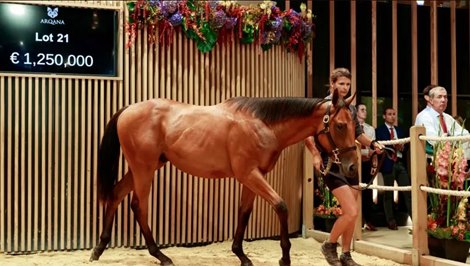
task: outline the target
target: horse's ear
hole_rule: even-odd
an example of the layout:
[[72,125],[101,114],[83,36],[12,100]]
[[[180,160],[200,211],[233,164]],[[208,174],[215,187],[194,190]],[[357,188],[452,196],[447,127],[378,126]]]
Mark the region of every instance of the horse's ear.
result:
[[350,98],[345,99],[346,106],[350,106],[350,105],[353,101],[356,96],[356,92],[354,92],[354,94],[349,97]]
[[332,104],[333,106],[337,106],[339,98],[339,94],[337,89],[334,89],[333,94],[332,100]]

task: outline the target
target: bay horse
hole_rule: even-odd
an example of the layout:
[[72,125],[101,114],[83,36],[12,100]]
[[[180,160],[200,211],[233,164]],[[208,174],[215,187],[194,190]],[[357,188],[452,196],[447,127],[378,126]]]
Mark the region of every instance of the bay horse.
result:
[[[102,231],[98,245],[93,250],[90,261],[98,260],[110,241],[114,215],[118,206],[126,195],[133,191],[131,206],[146,242],[149,253],[160,261],[161,265],[173,265],[172,260],[161,252],[157,245],[147,222],[148,212],[148,198],[155,171],[169,161],[180,170],[195,176],[210,178],[234,177],[242,184],[242,188],[237,227],[233,239],[232,250],[238,257],[244,266],[253,265],[242,249],[242,241],[253,207],[255,197],[260,196],[272,206],[280,221],[280,235],[282,254],[279,265],[290,265],[290,243],[287,224],[288,212],[285,201],[275,192],[264,177],[274,166],[283,149],[310,136],[315,136],[317,145],[338,163],[341,172],[347,176],[355,176],[357,171],[357,158],[355,150],[354,122],[349,107],[355,95],[346,100],[340,99],[336,91],[331,100],[304,98],[256,98],[240,97],[232,98],[214,106],[197,106],[164,99],[154,99],[133,104],[115,113],[107,125],[99,148],[98,159],[98,194],[100,200],[106,207]],[[128,172],[117,182],[120,148],[128,164]]]

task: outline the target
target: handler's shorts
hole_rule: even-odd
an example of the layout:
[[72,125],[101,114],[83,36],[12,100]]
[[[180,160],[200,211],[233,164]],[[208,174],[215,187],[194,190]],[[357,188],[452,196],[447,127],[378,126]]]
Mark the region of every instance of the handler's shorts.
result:
[[326,184],[330,191],[332,191],[337,188],[347,185],[352,186],[359,185],[359,180],[357,176],[352,178],[348,178],[339,174],[339,170],[337,165],[332,165],[330,172],[333,172],[338,175],[334,175],[328,174],[323,178],[325,184]]

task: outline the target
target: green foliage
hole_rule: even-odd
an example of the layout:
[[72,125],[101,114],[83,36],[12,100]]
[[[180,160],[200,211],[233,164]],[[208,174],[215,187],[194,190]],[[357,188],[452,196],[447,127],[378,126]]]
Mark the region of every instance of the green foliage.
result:
[[301,59],[306,48],[305,43],[310,42],[314,36],[311,10],[307,10],[305,4],[301,5],[301,13],[292,10],[284,11],[279,10],[273,1],[264,1],[256,6],[249,6],[241,5],[233,1],[204,1],[192,0],[172,1],[139,0],[127,3],[129,14],[127,29],[129,38],[128,47],[132,45],[137,35],[136,31],[146,25],[149,42],[160,41],[167,45],[171,43],[174,33],[181,29],[187,37],[197,42],[197,48],[204,53],[211,51],[220,39],[222,44],[227,40],[231,41],[235,38],[244,44],[258,43],[265,52],[275,45],[284,45],[288,51],[297,51]]

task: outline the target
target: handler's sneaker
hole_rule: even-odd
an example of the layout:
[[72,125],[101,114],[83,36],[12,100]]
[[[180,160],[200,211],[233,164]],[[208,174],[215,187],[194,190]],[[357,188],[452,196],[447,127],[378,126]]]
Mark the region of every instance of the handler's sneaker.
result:
[[322,244],[321,249],[321,251],[328,263],[333,266],[342,266],[342,264],[340,260],[338,259],[337,248],[338,243],[331,243],[326,241]]
[[346,253],[342,253],[340,256],[341,265],[344,266],[361,266],[355,262],[352,258],[350,252],[344,252]]

